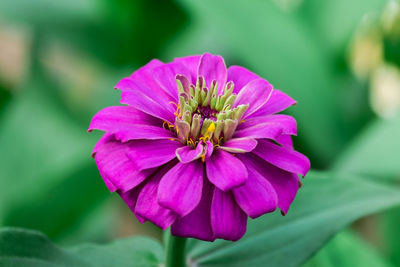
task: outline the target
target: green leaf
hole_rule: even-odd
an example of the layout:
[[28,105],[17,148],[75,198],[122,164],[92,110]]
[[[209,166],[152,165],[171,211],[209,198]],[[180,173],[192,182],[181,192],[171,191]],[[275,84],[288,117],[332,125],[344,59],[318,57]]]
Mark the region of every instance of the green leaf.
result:
[[344,267],[365,266],[384,267],[389,267],[393,266],[378,252],[372,247],[367,244],[354,233],[349,230],[339,234],[334,238],[325,246],[312,258],[302,267],[333,267],[337,266]]
[[400,126],[400,114],[390,119],[378,119],[363,131],[348,148],[335,165],[334,169],[339,172],[361,174],[371,176],[376,176],[384,178],[397,178],[400,174],[400,166],[399,162],[400,156],[400,144],[399,140]]
[[44,235],[38,232],[34,231],[12,228],[4,228],[0,230],[0,265],[5,267],[12,266],[24,266],[28,267],[39,266],[84,266],[88,267],[95,266],[103,267],[108,266],[130,266],[134,267],[139,266],[159,266],[163,255],[162,246],[154,240],[143,237],[128,238],[115,241],[109,244],[103,245],[87,244],[65,249],[59,247],[55,245]]
[[192,240],[188,248],[188,260],[200,266],[262,266],[267,263],[271,266],[298,266],[315,253],[332,236],[345,226],[357,219],[372,213],[380,211],[400,204],[400,191],[395,188],[382,185],[364,179],[343,175],[339,178],[319,173],[312,172],[308,176],[292,208],[285,217],[277,213],[267,215],[255,220],[249,220],[247,233],[239,242],[218,241],[210,243]]

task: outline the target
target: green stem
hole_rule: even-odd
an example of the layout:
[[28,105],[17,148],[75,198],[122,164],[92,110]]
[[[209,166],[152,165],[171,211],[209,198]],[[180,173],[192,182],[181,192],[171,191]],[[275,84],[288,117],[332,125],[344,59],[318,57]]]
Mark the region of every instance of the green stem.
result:
[[185,246],[186,238],[176,237],[171,235],[170,234],[166,253],[166,267],[185,267]]

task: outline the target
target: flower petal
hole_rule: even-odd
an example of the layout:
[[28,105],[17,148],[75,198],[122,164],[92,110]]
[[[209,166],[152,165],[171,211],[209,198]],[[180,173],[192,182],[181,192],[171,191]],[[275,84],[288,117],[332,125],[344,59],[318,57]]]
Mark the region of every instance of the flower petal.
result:
[[135,209],[135,213],[144,218],[152,222],[156,225],[164,230],[174,223],[174,222],[178,216],[170,210],[163,207],[158,204],[157,199],[157,192],[159,183],[161,179],[169,169],[175,165],[176,161],[171,163],[164,166],[153,175],[146,183],[138,196],[136,205]]
[[[161,120],[160,120],[134,108],[127,106],[116,106],[103,109],[94,116],[91,122],[88,130],[89,132],[95,129],[105,131],[110,134],[115,134],[115,138],[123,142],[138,139],[166,139],[175,138],[171,131],[161,128]],[[158,124],[159,126],[154,126]]]
[[153,69],[153,75],[158,84],[171,96],[175,99],[177,100],[178,98],[178,93],[176,79],[175,79],[177,74],[182,75],[190,78],[191,74],[191,73],[184,65],[176,63],[168,63]]
[[206,163],[206,167],[207,175],[209,179],[215,186],[224,191],[227,191],[235,187],[239,186],[243,184],[247,181],[248,175],[247,170],[243,163],[240,160],[229,153],[219,149],[217,149]]
[[308,158],[302,154],[296,151],[289,148],[279,146],[269,141],[265,140],[259,140],[256,149],[253,150],[253,153],[257,155],[266,161],[286,171],[299,174],[306,175],[310,168],[310,162]]
[[148,87],[136,81],[132,80],[133,79],[129,77],[121,80],[115,87],[116,88],[122,90],[121,97],[121,103],[130,105],[135,108],[153,116],[169,122],[173,124],[175,118],[174,114],[175,108],[170,104],[171,98],[168,97],[159,90],[152,90]]
[[271,183],[267,180],[251,166],[251,163],[246,154],[239,156],[242,161],[246,166],[249,174],[248,181],[243,185],[232,190],[234,196],[237,203],[246,214],[253,219],[258,217],[266,213],[273,212],[277,208],[278,202],[278,197]]
[[118,193],[122,199],[131,210],[133,213],[137,218],[140,223],[142,223],[146,222],[146,219],[142,217],[135,212],[136,203],[137,203],[138,196],[142,189],[142,186],[138,186],[126,192],[118,191],[117,190]]
[[128,145],[111,138],[110,137],[107,141],[96,147],[96,151],[93,154],[100,173],[103,178],[109,180],[114,186],[114,190],[117,189],[124,191],[128,191],[138,185],[154,172],[154,169],[150,169],[143,171],[137,170],[136,165],[132,163],[126,155]]
[[168,162],[176,157],[175,153],[176,149],[182,146],[183,144],[177,141],[165,140],[137,140],[130,142],[127,151],[127,155],[130,160],[136,165],[137,170],[142,170],[157,167],[164,164]]
[[173,62],[180,64],[181,64],[187,68],[190,72],[190,77],[189,77],[192,84],[195,84],[196,82],[198,68],[201,56],[202,55],[195,55],[191,56],[178,58],[175,58]]
[[278,115],[271,115],[265,116],[253,117],[246,119],[243,123],[239,124],[238,129],[238,131],[242,129],[246,129],[247,128],[256,126],[265,123],[278,123],[282,125],[282,134],[291,135],[297,135],[297,124],[295,119],[291,116],[280,114],[276,114]]
[[161,125],[162,121],[141,111],[129,106],[110,106],[112,107],[107,107],[99,111],[92,119],[88,129],[89,132],[96,129],[108,132],[116,132],[116,129],[120,129],[133,127],[138,124],[145,125]]
[[221,146],[219,148],[225,151],[227,151],[233,153],[246,153],[251,151],[257,146],[257,142],[255,139],[249,138],[234,138],[227,141]]
[[157,195],[159,204],[173,211],[179,215],[184,216],[190,213],[199,203],[201,198],[203,181],[203,166],[201,162],[197,161],[185,164],[179,162],[176,166],[169,170],[163,177],[159,185]]
[[275,89],[274,89],[272,93],[270,98],[266,104],[261,107],[258,111],[253,114],[253,116],[264,116],[280,112],[297,103],[297,102],[287,95],[279,90]]
[[233,65],[235,66],[230,66],[228,69],[228,77],[227,81],[232,81],[234,84],[234,93],[238,93],[243,87],[253,80],[261,78],[259,76],[243,67]]
[[289,135],[280,135],[279,137],[275,139],[275,141],[285,147],[287,147],[293,149],[293,144],[292,137]]
[[260,78],[260,79],[253,80],[243,87],[238,94],[233,106],[235,107],[239,105],[249,105],[249,107],[245,113],[243,117],[244,119],[254,113],[266,103],[270,97],[273,90],[272,86],[269,82],[265,80]]
[[222,57],[217,55],[213,55],[209,53],[205,53],[201,57],[198,68],[198,76],[203,76],[205,79],[207,88],[210,88],[211,82],[216,79],[218,86],[218,90],[219,94],[223,90],[227,80],[227,71],[225,63]]
[[[135,94],[138,90],[147,96],[165,105],[169,103],[168,102],[177,99],[169,95],[167,91],[160,87],[154,78],[153,72],[155,68],[165,65],[164,63],[156,59],[154,59],[144,66],[133,73],[128,77],[123,80],[134,81],[133,85],[128,83],[125,87],[123,83],[118,83],[116,87],[121,90],[125,93],[130,93]],[[139,84],[142,86],[138,88],[134,84]]]
[[220,238],[228,240],[237,241],[244,235],[246,231],[247,219],[246,215],[235,202],[231,192],[224,192],[215,187],[212,201],[211,212],[211,223],[215,239],[216,238]]
[[130,140],[145,139],[151,140],[162,139],[173,139],[177,137],[172,133],[172,132],[160,127],[144,125],[135,125],[129,128],[119,129],[119,130],[115,132],[115,135],[116,139],[122,141],[120,142],[125,142]]
[[246,167],[253,169],[263,176],[269,181],[274,188],[276,193],[278,197],[278,205],[284,214],[286,214],[297,193],[299,186],[299,179],[298,175],[288,172],[276,167],[253,154],[251,153],[246,155],[248,160],[246,162]]
[[243,137],[260,139],[262,138],[275,140],[277,138],[283,133],[285,125],[280,124],[282,123],[272,122],[268,122],[260,124],[240,130],[239,130],[235,133],[233,137],[236,138],[243,138]]
[[211,156],[213,152],[214,148],[213,144],[209,141],[207,141],[206,144],[206,148],[205,161],[207,161]]
[[199,204],[192,212],[185,216],[177,219],[171,227],[171,232],[173,236],[190,237],[200,239],[206,241],[214,241],[215,239],[212,231],[211,224],[211,205],[214,187],[205,177],[203,180],[203,189],[202,196],[201,200]]
[[202,143],[200,142],[195,149],[189,146],[184,146],[176,149],[176,156],[179,160],[180,162],[184,163],[188,163],[197,159],[202,155],[204,147]]

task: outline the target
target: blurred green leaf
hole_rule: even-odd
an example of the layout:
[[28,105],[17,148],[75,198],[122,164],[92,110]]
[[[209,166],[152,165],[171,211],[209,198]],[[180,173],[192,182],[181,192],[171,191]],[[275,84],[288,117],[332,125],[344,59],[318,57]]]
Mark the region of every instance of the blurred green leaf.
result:
[[77,126],[54,99],[43,88],[50,86],[36,75],[7,106],[5,111],[7,115],[1,120],[0,139],[0,160],[2,164],[0,171],[0,220],[6,225],[28,227],[42,230],[53,238],[59,237],[74,228],[82,218],[89,215],[91,210],[97,207],[107,195],[107,191],[90,156],[90,152],[96,141],[96,135],[89,135],[84,128]]
[[383,8],[387,3],[387,1],[381,0],[354,0],[350,1],[344,0],[325,1],[313,0],[305,0],[300,8],[302,17],[309,22],[318,36],[324,41],[324,45],[336,52],[340,52],[342,57],[346,55],[342,53],[347,47],[348,41],[366,14],[371,14],[375,16],[379,16]]
[[53,27],[60,26],[63,24],[70,23],[74,24],[79,23],[83,20],[94,20],[98,17],[100,9],[100,1],[92,0],[81,1],[77,0],[62,1],[42,0],[19,0],[15,1],[11,0],[2,0],[0,3],[0,16],[8,20],[19,22],[23,22],[42,27]]
[[396,178],[400,177],[400,166],[399,162],[400,156],[400,144],[399,140],[400,126],[400,114],[389,119],[378,119],[366,128],[354,141],[340,158],[336,164],[334,169],[339,172],[361,174],[369,176],[375,176],[385,178]]
[[265,216],[258,219],[249,221],[247,233],[239,242],[217,241],[213,243],[202,242],[193,239],[188,247],[188,254],[189,260],[198,266],[262,266],[267,263],[271,266],[297,266],[302,263],[315,253],[328,239],[346,225],[363,216],[389,208],[400,204],[400,191],[394,187],[385,186],[366,180],[344,175],[339,178],[319,173],[310,173],[293,206],[289,213],[284,217],[276,213]]
[[5,89],[0,82],[0,119],[3,114],[4,108],[7,102],[10,100],[11,96],[10,92]]
[[163,255],[162,248],[159,243],[151,239],[143,237],[138,237],[118,240],[106,245],[100,245],[90,244],[82,245],[68,249],[63,249],[55,245],[44,235],[38,232],[30,231],[21,229],[5,228],[0,231],[0,266],[24,266],[28,267],[35,266],[94,266],[98,267],[113,266],[130,266],[134,267],[139,266],[159,266]]
[[385,248],[385,251],[388,255],[388,257],[395,266],[400,266],[400,244],[399,240],[400,234],[400,208],[397,208],[384,213],[378,218],[379,222],[379,228],[376,229],[380,236]]
[[354,233],[348,230],[337,235],[312,258],[302,267],[334,267],[338,266],[343,267],[366,266],[383,267],[389,267],[393,266],[374,249],[368,245]]
[[[349,131],[347,125],[358,125],[357,116],[352,119],[342,110],[345,104],[340,97],[345,96],[349,98],[348,91],[354,89],[344,84],[351,76],[350,72],[337,72],[335,60],[324,45],[323,41],[310,24],[300,17],[284,11],[276,6],[273,1],[252,1],[250,6],[248,1],[241,0],[233,1],[228,0],[214,1],[209,0],[199,1],[179,1],[193,16],[192,27],[187,28],[186,33],[173,45],[167,51],[168,55],[188,54],[206,49],[220,52],[225,56],[233,56],[234,61],[238,62],[269,80],[274,86],[288,93],[298,101],[298,105],[288,111],[295,115],[299,123],[299,137],[311,158],[314,166],[326,168],[355,132]],[[208,42],[203,40],[209,34]],[[187,41],[190,45],[181,45]],[[196,38],[200,39],[196,46]]]
[[95,56],[103,63],[120,66],[147,63],[152,57],[156,57],[162,44],[169,40],[173,34],[181,28],[185,21],[185,16],[172,0],[156,0],[151,2],[144,0],[89,0],[85,1],[75,0],[60,0],[56,1],[48,0],[1,0],[0,5],[0,17],[8,21],[25,24],[43,33],[51,40],[56,39]]

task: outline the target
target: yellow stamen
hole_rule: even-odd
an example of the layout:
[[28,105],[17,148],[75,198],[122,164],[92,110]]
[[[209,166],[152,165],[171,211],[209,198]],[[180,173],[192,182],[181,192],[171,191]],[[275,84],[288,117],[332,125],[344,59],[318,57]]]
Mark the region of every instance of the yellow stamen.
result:
[[170,101],[169,104],[174,104],[172,105],[176,106],[176,110],[174,114],[175,116],[180,118],[182,114],[181,113],[181,107],[179,106],[180,105],[172,101]]
[[[211,123],[207,129],[206,133],[204,134],[204,139],[202,140],[206,141],[209,140],[212,134],[214,133],[215,129],[216,128],[214,123],[212,121]],[[203,137],[201,138],[199,139],[201,140]]]
[[166,123],[169,127],[169,123],[166,121],[164,121],[162,126],[165,130],[166,129],[165,127]]

